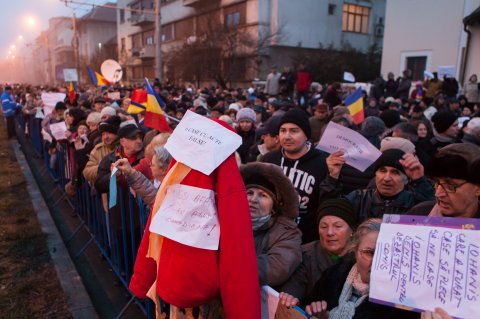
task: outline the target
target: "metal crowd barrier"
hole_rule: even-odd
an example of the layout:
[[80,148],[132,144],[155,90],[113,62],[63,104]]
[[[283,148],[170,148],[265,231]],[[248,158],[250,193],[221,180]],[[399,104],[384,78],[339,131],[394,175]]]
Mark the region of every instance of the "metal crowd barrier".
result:
[[84,229],[89,233],[90,237],[72,257],[74,260],[81,256],[91,244],[95,243],[103,256],[108,263],[119,280],[130,294],[130,298],[116,318],[121,318],[127,310],[133,303],[137,304],[148,319],[155,318],[155,305],[149,300],[143,301],[135,298],[128,288],[138,247],[148,218],[149,211],[140,198],[134,198],[129,191],[125,194],[120,187],[118,190],[120,199],[117,204],[121,207],[120,229],[112,229],[112,215],[109,211],[105,212],[101,194],[95,192],[94,188],[82,177],[76,189],[76,194],[74,198],[68,197],[65,192],[65,186],[71,179],[71,167],[73,159],[70,155],[70,144],[63,142],[57,142],[56,148],[55,159],[52,160],[52,155],[48,153],[49,143],[42,139],[41,130],[41,119],[31,118],[25,121],[23,115],[18,115],[17,120],[19,127],[16,134],[24,134],[26,139],[32,146],[38,158],[43,158],[45,166],[40,170],[47,170],[61,192],[61,197],[56,200],[55,205],[63,199],[67,200],[80,219],[81,223],[65,241],[66,245],[73,240],[80,230]]

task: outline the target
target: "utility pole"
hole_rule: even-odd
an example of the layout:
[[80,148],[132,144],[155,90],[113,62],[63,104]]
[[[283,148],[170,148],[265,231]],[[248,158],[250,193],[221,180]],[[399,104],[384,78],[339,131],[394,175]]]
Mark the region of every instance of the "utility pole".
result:
[[74,60],[76,71],[77,69],[78,80],[80,80],[79,65],[79,36],[78,31],[76,25],[76,18],[75,13],[72,13],[72,21],[73,33],[73,37],[72,41],[74,52]]
[[155,0],[155,32],[154,36],[155,40],[155,77],[159,79],[159,80],[161,84],[163,72],[162,67],[162,62],[161,39],[161,19],[160,0]]

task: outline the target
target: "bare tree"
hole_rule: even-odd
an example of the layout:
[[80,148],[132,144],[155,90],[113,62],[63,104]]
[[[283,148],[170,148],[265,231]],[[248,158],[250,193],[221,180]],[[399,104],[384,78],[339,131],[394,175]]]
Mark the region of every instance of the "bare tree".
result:
[[210,19],[205,17],[205,21],[199,20],[200,29],[197,37],[191,37],[178,47],[166,53],[167,77],[195,83],[199,86],[201,82],[213,80],[224,89],[236,82],[246,81],[247,68],[256,72],[257,65],[256,61],[265,54],[265,50],[270,44],[273,38],[280,38],[280,31],[274,34],[263,32],[256,27],[222,23],[217,19]]

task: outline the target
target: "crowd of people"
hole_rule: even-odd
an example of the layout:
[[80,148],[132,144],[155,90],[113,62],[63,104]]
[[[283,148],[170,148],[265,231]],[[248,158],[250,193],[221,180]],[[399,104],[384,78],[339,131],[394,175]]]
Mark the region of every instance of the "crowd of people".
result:
[[[454,78],[439,79],[436,74],[430,79],[412,84],[411,74],[408,70],[397,80],[391,72],[386,80],[379,78],[373,81],[370,92],[363,92],[365,121],[357,125],[343,102],[350,91],[335,83],[310,89],[312,76],[303,64],[295,75],[287,66],[281,74],[273,67],[264,88],[235,89],[178,87],[156,83],[153,87],[166,104],[164,111],[172,119],[181,120],[187,110],[228,123],[243,139],[235,155],[245,185],[250,211],[260,284],[270,286],[282,292],[280,299],[285,306],[302,305],[308,314],[323,318],[414,318],[419,314],[368,302],[370,270],[382,216],[386,214],[410,214],[434,216],[480,218],[480,97],[477,76],[473,74],[461,89]],[[127,193],[140,196],[147,205],[152,206],[156,192],[167,172],[171,157],[164,146],[170,135],[144,126],[144,114],[128,114],[132,88],[112,87],[103,89],[81,89],[75,99],[57,102],[51,114],[44,114],[41,124],[44,147],[53,160],[61,147],[66,153],[70,181],[64,188],[71,196],[82,183],[89,183],[96,192],[103,194],[104,210],[108,211],[107,200],[111,170],[117,167],[117,202],[124,201]],[[363,173],[347,165],[343,150],[327,154],[316,148],[327,125],[331,121],[357,131],[381,151],[382,155]],[[41,93],[63,91],[67,89],[27,86],[3,86],[2,104],[9,137],[15,136],[14,115],[20,112],[27,121],[36,118],[42,107]],[[49,125],[65,121],[67,129],[64,139],[54,139]],[[113,229],[121,229],[120,213],[117,206],[110,209]],[[421,313],[422,318],[451,318],[441,308],[432,312]],[[138,219],[134,218],[128,231],[140,237]],[[120,91],[120,100],[109,99],[111,91]],[[170,125],[173,130],[178,121],[170,120]]]

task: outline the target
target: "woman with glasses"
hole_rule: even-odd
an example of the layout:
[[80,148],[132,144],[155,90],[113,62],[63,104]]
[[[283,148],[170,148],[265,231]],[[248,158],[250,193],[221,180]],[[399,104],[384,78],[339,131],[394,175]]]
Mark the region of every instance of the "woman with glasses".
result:
[[[309,314],[321,319],[326,318],[334,319],[387,318],[419,318],[420,314],[369,302],[369,293],[370,275],[371,267],[381,223],[381,219],[368,219],[358,226],[352,241],[352,252],[337,264],[325,270],[321,278],[316,284],[313,293],[309,296],[305,310]],[[299,304],[299,299],[285,293],[280,293],[280,302],[285,306],[290,307]]]

